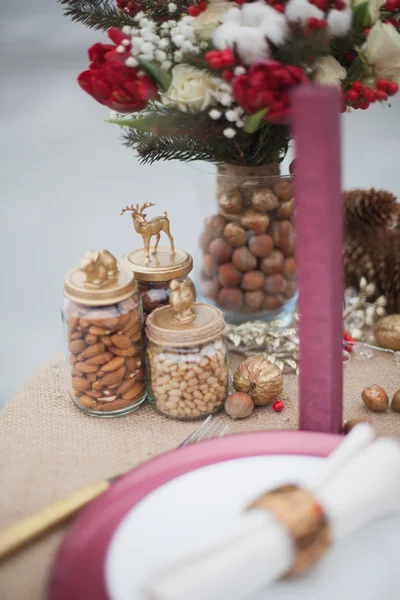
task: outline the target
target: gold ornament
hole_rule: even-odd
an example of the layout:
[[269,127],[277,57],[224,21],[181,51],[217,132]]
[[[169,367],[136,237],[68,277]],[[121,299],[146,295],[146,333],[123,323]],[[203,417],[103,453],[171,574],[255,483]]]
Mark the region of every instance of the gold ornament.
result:
[[376,298],[376,287],[374,283],[368,283],[366,279],[362,277],[359,282],[359,291],[353,288],[347,288],[345,292],[344,326],[345,331],[357,340],[364,341],[364,327],[373,327],[377,320],[386,314],[386,299],[383,295]]
[[166,210],[163,216],[156,217],[147,222],[146,220],[146,216],[143,211],[147,208],[154,207],[156,203],[146,202],[139,208],[139,204],[124,207],[119,215],[121,215],[128,211],[132,212],[132,217],[135,231],[142,236],[144,245],[144,252],[145,260],[149,262],[150,245],[152,236],[156,236],[156,243],[154,247],[151,251],[152,254],[156,255],[158,246],[160,239],[160,235],[161,231],[165,232],[169,239],[170,243],[170,254],[173,255],[175,254],[174,240],[170,232],[170,224]]
[[252,397],[248,393],[242,392],[237,392],[228,396],[225,402],[225,410],[230,417],[234,419],[240,419],[248,417],[254,409],[254,403]]
[[170,304],[172,308],[176,313],[174,318],[183,323],[191,323],[197,317],[192,305],[193,305],[195,298],[195,291],[192,282],[187,278],[182,281],[176,279],[171,281],[170,286],[171,291],[170,296]]
[[384,348],[396,351],[400,350],[400,314],[392,314],[394,315],[389,315],[379,320],[374,329],[374,333],[377,343]]
[[116,258],[107,250],[104,249],[100,251],[90,251],[86,253],[79,263],[80,270],[84,272],[86,276],[86,282],[96,286],[102,286],[115,276],[118,271],[118,266]]
[[281,369],[266,358],[259,355],[257,356],[251,356],[241,363],[234,375],[233,386],[237,391],[247,392],[252,398],[256,406],[263,406],[271,403],[283,392],[283,385]]
[[364,403],[369,409],[375,412],[385,412],[389,406],[388,396],[384,389],[376,384],[368,387],[363,390],[361,395]]

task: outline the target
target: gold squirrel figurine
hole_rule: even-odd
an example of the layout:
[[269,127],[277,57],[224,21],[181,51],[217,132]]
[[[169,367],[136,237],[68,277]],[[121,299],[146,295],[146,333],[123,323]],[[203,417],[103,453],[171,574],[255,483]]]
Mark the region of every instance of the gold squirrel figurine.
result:
[[195,299],[195,294],[193,285],[189,279],[185,278],[182,282],[176,279],[171,281],[170,286],[170,304],[176,313],[175,318],[182,323],[190,323],[195,319],[196,315],[192,306]]
[[100,286],[116,275],[118,271],[118,264],[116,258],[107,250],[104,249],[100,251],[90,251],[85,254],[79,264],[80,270],[86,274],[86,282],[96,286]]
[[121,215],[128,211],[132,212],[133,225],[136,232],[142,236],[144,244],[144,253],[145,261],[149,262],[150,245],[152,236],[156,236],[156,242],[154,247],[151,251],[152,254],[156,255],[161,231],[165,232],[169,239],[170,243],[170,251],[171,255],[175,254],[174,240],[170,232],[170,223],[166,211],[164,212],[164,216],[159,216],[154,218],[147,222],[146,217],[147,215],[143,213],[145,209],[156,205],[155,203],[149,202],[144,202],[139,209],[139,203],[134,207],[133,205],[124,207],[119,215]]

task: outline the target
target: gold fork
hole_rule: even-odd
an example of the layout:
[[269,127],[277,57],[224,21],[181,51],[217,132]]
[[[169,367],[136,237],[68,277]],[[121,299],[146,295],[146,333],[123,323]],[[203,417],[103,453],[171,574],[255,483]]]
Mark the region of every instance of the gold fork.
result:
[[[71,494],[63,499],[36,513],[14,524],[0,532],[0,561],[9,555],[63,523],[108,489],[113,482],[121,476],[117,476],[109,479],[100,480]],[[222,422],[209,416],[191,435],[179,444],[178,448],[207,439],[224,435],[229,427]]]

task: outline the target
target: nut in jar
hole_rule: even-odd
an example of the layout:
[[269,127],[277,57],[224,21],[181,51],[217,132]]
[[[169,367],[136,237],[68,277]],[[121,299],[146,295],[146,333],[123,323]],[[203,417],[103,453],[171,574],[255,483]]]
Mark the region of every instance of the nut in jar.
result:
[[[144,372],[142,361],[143,346],[142,341],[142,310],[140,298],[136,290],[136,283],[131,272],[127,270],[119,270],[113,256],[106,251],[87,253],[79,269],[74,269],[67,274],[64,287],[65,301],[63,309],[63,317],[66,325],[68,366],[73,400],[83,410],[93,415],[108,416],[130,412],[135,409],[142,403],[146,396]],[[115,262],[113,271],[105,264],[104,256],[111,257]]]
[[148,380],[148,394],[150,403],[165,415],[180,419],[196,419],[220,410],[223,406],[228,390],[228,357],[223,335],[225,324],[222,314],[217,308],[204,304],[193,304],[193,293],[191,287],[175,279],[171,284],[170,306],[159,308],[148,317],[146,329],[149,342],[147,350]]

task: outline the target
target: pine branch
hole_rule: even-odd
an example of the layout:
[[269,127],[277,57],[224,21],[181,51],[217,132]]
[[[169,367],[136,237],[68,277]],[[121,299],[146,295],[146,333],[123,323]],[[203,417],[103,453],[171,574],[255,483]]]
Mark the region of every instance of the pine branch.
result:
[[65,15],[75,21],[95,30],[107,30],[111,27],[121,28],[126,25],[133,26],[134,22],[129,16],[125,14],[117,8],[114,0],[58,0],[59,3],[65,7],[63,11]]

